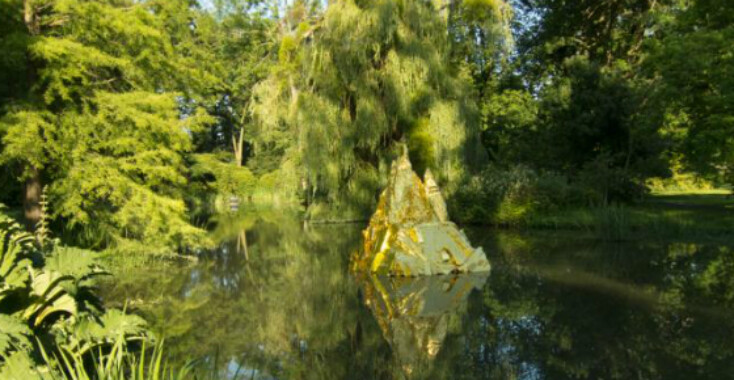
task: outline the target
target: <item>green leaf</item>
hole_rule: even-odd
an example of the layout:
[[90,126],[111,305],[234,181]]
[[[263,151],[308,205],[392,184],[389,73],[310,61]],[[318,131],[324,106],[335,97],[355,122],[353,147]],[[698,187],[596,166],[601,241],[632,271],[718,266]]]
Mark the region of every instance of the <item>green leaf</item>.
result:
[[38,367],[27,352],[18,351],[10,355],[5,362],[3,366],[0,366],[0,378],[5,379],[39,380],[49,380],[57,378],[57,376],[53,376],[46,367]]
[[0,357],[4,357],[10,350],[19,351],[27,351],[31,345],[28,338],[32,333],[28,326],[16,317],[0,314]]

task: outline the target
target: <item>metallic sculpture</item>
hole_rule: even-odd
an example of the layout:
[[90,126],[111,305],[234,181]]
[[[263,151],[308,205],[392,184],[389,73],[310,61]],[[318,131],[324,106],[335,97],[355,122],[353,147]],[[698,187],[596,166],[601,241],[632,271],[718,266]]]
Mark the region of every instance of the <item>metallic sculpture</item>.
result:
[[449,221],[445,202],[430,171],[426,171],[425,184],[413,171],[406,149],[401,157],[392,164],[390,176],[387,187],[380,196],[377,209],[371,218],[368,228],[363,231],[364,243],[362,250],[353,257],[353,270],[398,276],[410,276],[489,271],[490,265],[482,249],[472,247],[464,233],[453,223]]

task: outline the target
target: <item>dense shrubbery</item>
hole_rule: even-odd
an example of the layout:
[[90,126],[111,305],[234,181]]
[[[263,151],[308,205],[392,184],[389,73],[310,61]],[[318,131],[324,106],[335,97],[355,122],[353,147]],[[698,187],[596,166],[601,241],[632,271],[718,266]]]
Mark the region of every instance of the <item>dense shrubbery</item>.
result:
[[681,164],[674,161],[672,165],[672,176],[668,178],[655,177],[647,180],[646,185],[653,193],[675,193],[709,191],[715,190],[716,186],[713,182],[699,176],[694,173],[688,172],[684,172]]
[[[96,253],[46,242],[42,249],[37,237],[23,231],[22,227],[3,214],[0,208],[0,378],[7,379],[66,378],[81,379],[138,378],[157,373],[160,369],[136,374],[140,361],[127,348],[134,341],[148,340],[146,322],[139,317],[115,309],[105,310],[93,290],[94,278],[107,274],[98,263]],[[157,350],[155,360],[160,361],[161,350]]]
[[535,170],[523,165],[517,165],[506,168],[491,165],[483,171],[467,180],[454,194],[450,194],[449,201],[452,217],[460,222],[515,226],[526,224],[534,216],[551,213],[566,208],[580,207],[605,208],[611,204],[612,194],[615,199],[630,199],[641,194],[644,190],[617,176],[613,172],[591,167],[584,170],[575,178],[569,178],[556,172]]
[[471,177],[450,199],[451,217],[462,222],[499,224],[504,225],[513,225],[522,224],[523,220],[534,213],[545,211],[579,202],[581,193],[579,189],[570,185],[568,179],[560,175],[549,172],[538,172],[525,166],[518,165],[505,170],[495,166],[490,166],[478,175]]

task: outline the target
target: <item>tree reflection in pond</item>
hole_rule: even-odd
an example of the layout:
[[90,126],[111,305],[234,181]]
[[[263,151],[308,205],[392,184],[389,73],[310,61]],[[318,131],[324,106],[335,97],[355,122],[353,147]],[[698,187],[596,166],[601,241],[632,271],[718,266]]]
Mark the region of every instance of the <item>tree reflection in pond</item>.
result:
[[[201,375],[219,378],[389,379],[406,377],[405,362],[413,365],[412,378],[478,378],[565,379],[569,378],[650,379],[732,378],[734,353],[734,251],[730,246],[657,241],[609,243],[562,234],[521,235],[468,228],[471,241],[482,245],[494,267],[485,284],[444,308],[450,312],[422,314],[431,303],[419,301],[429,292],[440,292],[443,288],[410,284],[383,284],[385,292],[374,290],[375,283],[360,282],[347,272],[349,255],[361,243],[361,225],[306,226],[287,215],[273,214],[225,221],[216,232],[225,243],[190,267],[170,264],[116,269],[116,281],[102,286],[107,303],[124,304],[145,316],[159,333],[166,336],[166,351],[176,361],[194,360]],[[245,229],[249,260],[237,248],[237,237]],[[386,305],[401,312],[397,318],[384,319]]]

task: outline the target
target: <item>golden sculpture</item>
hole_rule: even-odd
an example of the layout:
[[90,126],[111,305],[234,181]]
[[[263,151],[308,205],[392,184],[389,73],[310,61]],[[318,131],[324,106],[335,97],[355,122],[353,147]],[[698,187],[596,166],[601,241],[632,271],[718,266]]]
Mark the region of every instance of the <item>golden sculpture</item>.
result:
[[369,225],[363,232],[364,242],[363,249],[353,257],[353,270],[398,276],[408,276],[489,271],[490,265],[482,249],[472,247],[464,233],[453,223],[449,221],[445,202],[433,176],[428,170],[425,175],[425,184],[413,171],[406,149],[402,156],[392,164],[390,176],[387,187],[380,196],[377,208],[370,220]]

